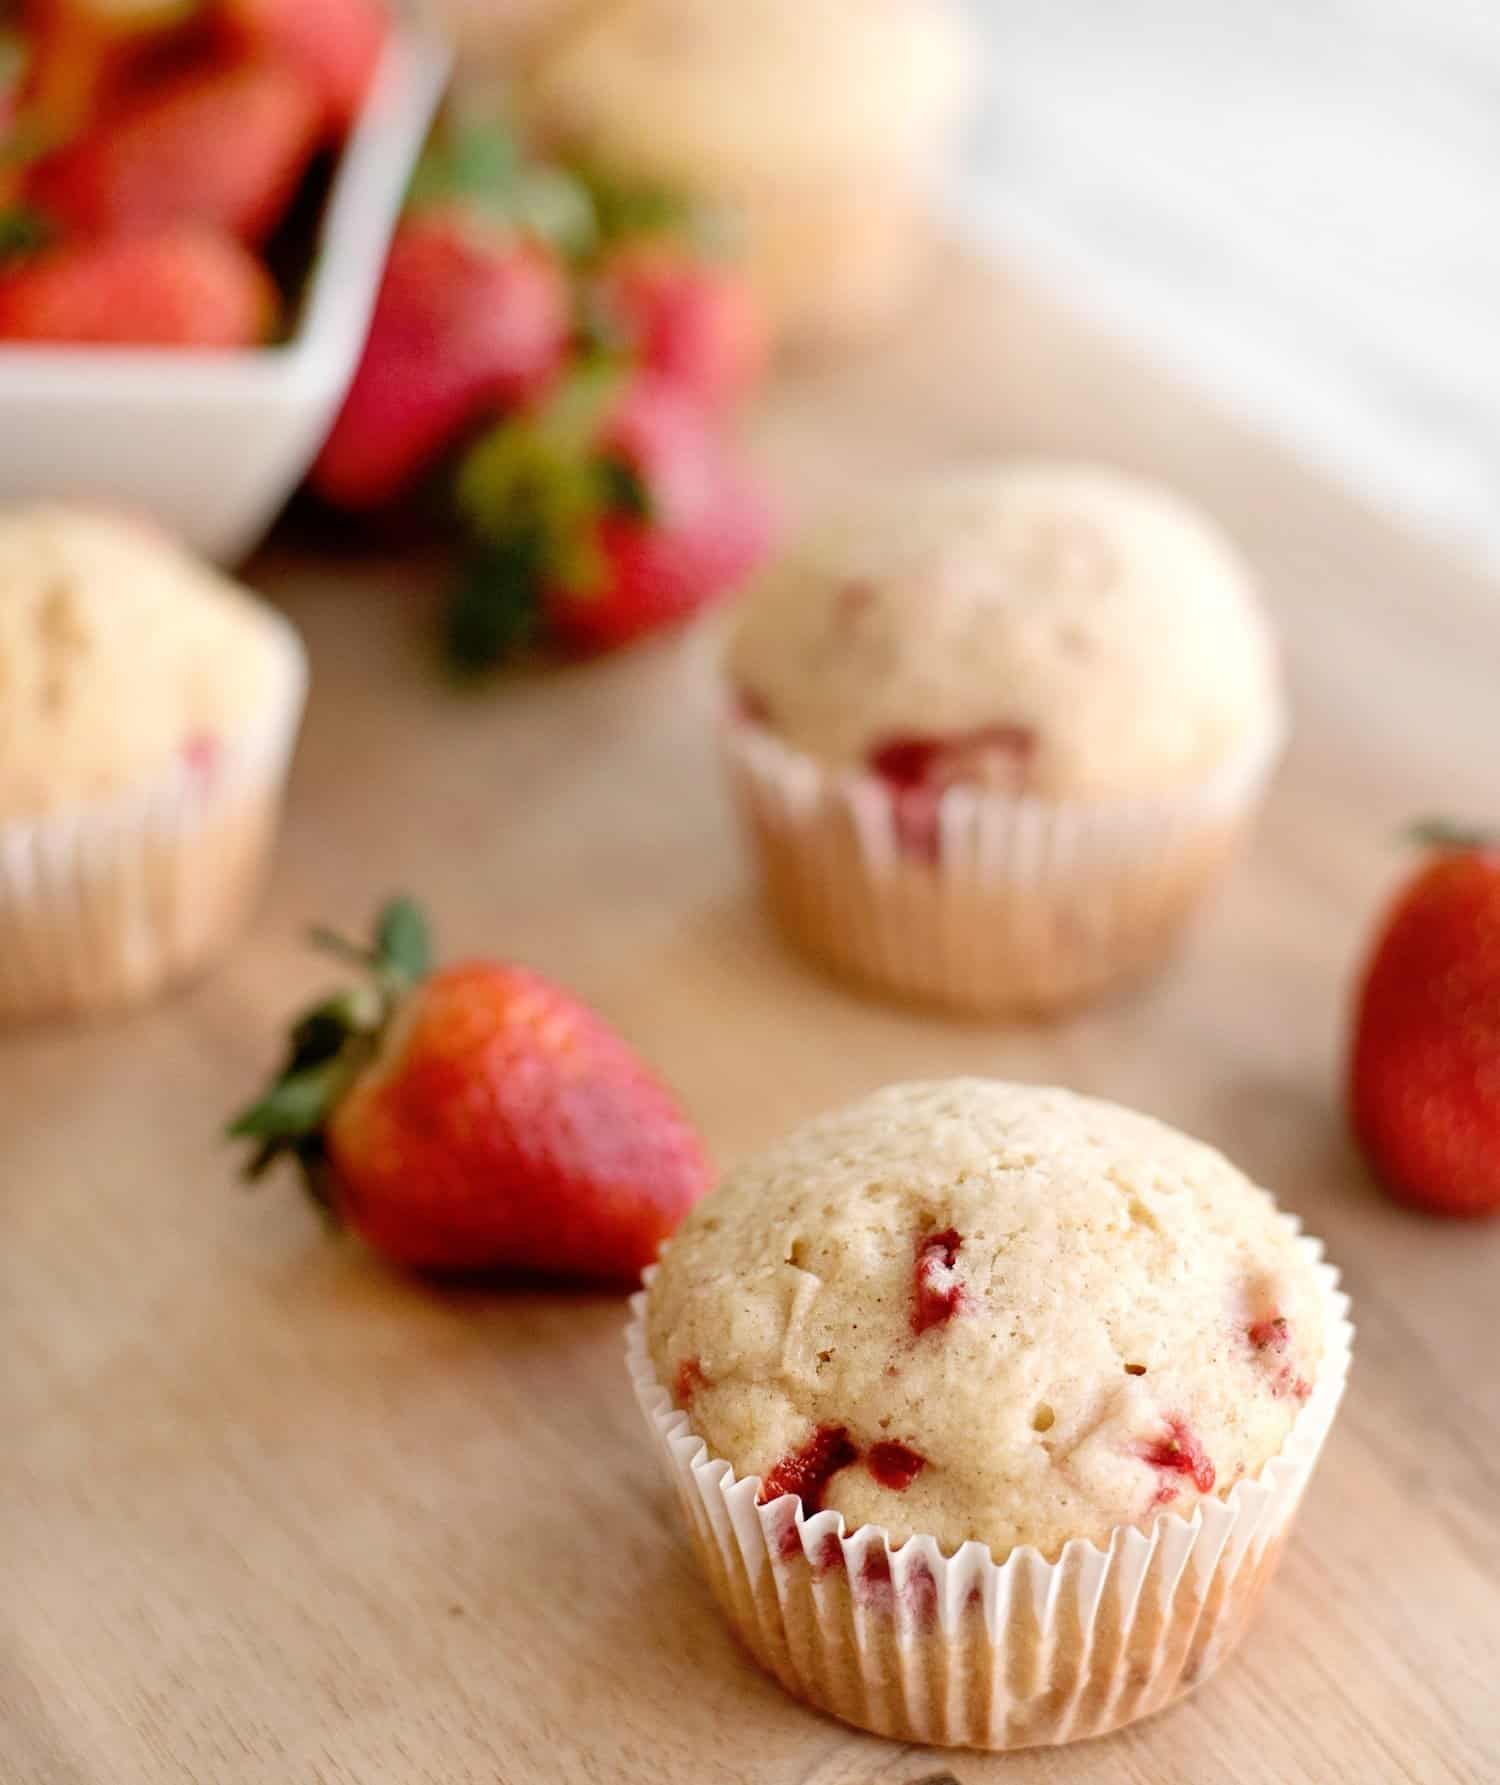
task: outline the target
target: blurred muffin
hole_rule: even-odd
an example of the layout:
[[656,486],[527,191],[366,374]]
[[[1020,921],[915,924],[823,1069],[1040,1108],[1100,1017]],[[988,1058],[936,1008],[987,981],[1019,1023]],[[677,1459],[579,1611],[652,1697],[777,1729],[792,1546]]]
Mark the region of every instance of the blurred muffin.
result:
[[521,76],[539,54],[568,27],[606,6],[611,0],[432,0],[433,15],[455,46],[461,90],[471,89],[475,83],[486,87],[496,79]]
[[741,222],[748,271],[781,338],[811,344],[863,337],[901,311],[921,274],[931,236],[927,205],[931,181],[961,115],[967,86],[965,38],[956,9],[943,0],[669,0],[614,0],[550,43],[521,88],[520,101],[539,138],[625,178],[660,184],[731,212]]
[[1159,1708],[1211,1668],[1233,1642],[1269,1574],[1342,1387],[1349,1336],[1331,1274],[1274,1203],[1218,1153],[1142,1115],[1064,1091],[971,1079],[891,1087],[810,1124],[731,1174],[683,1223],[648,1286],[637,1358],[643,1405],[670,1458],[714,1588],[748,1648],[801,1697],[886,1735],[999,1747],[1093,1735]]
[[1284,717],[1275,655],[1244,564],[1216,528],[1169,493],[1103,470],[1040,463],[951,471],[829,521],[773,568],[746,602],[728,659],[737,705],[730,750],[776,913],[792,936],[821,958],[876,987],[976,1011],[1048,1010],[1080,999],[1156,961],[1224,866],[1246,826],[1275,755]]
[[203,963],[230,936],[257,888],[270,843],[305,688],[305,654],[288,623],[141,521],[72,508],[37,506],[0,512],[0,929],[0,1017],[95,1011],[137,1000]]

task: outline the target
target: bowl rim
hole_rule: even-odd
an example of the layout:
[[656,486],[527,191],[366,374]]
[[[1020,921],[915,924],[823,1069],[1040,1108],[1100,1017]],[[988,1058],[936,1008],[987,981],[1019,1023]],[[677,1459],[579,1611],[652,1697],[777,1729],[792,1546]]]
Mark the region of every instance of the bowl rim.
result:
[[263,346],[215,352],[156,346],[94,346],[0,343],[0,402],[86,396],[95,401],[121,400],[179,406],[197,401],[218,404],[237,393],[261,397],[284,386],[343,387],[353,373],[410,175],[451,72],[452,52],[446,40],[423,21],[397,20],[386,45],[373,84],[335,166],[314,242],[308,274],[293,328],[286,339]]

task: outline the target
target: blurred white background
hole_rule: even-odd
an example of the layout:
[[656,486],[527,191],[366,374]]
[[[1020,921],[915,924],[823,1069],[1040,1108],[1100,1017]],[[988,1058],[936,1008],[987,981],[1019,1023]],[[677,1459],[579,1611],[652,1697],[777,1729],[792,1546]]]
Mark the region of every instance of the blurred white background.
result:
[[1270,0],[1252,8],[1221,0],[969,0],[985,41],[984,95],[957,201],[967,222],[1008,252],[1027,258],[1077,306],[1103,316],[1385,505],[1500,564],[1500,0]]

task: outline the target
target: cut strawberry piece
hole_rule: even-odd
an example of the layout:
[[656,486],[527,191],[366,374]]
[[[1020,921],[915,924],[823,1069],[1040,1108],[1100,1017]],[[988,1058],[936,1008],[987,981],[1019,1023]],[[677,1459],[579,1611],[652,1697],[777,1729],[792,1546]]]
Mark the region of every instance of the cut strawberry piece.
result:
[[[1145,1441],[1136,1453],[1152,1467],[1161,1471],[1189,1476],[1200,1493],[1206,1494],[1212,1491],[1216,1477],[1215,1467],[1183,1419],[1174,1416],[1167,1419],[1165,1430],[1161,1436]],[[1159,1503],[1165,1503],[1159,1494]]]
[[956,1273],[957,1257],[963,1241],[956,1230],[950,1229],[936,1234],[918,1237],[913,1278],[913,1299],[910,1321],[913,1333],[919,1337],[932,1328],[948,1321],[962,1309],[965,1297],[964,1288]]
[[881,1485],[893,1491],[901,1492],[907,1489],[926,1465],[926,1458],[908,1446],[897,1441],[881,1441],[871,1446],[865,1460],[869,1471]]
[[1271,1315],[1258,1320],[1248,1328],[1247,1333],[1252,1348],[1259,1352],[1268,1351],[1278,1353],[1285,1351],[1289,1340],[1289,1324],[1285,1316]]
[[760,1503],[767,1504],[786,1494],[797,1496],[805,1516],[810,1517],[822,1509],[827,1487],[832,1476],[858,1460],[858,1453],[844,1426],[824,1426],[818,1426],[799,1449],[781,1458],[764,1477],[759,1497]]
[[674,1387],[674,1400],[677,1407],[685,1410],[690,1406],[697,1389],[707,1384],[709,1380],[704,1372],[701,1360],[695,1356],[682,1359],[677,1368]]
[[871,749],[867,757],[868,767],[891,789],[898,842],[907,853],[929,863],[937,863],[941,853],[940,798],[950,788],[967,785],[1014,794],[1024,792],[1039,740],[1032,727],[1002,723],[948,736],[905,736],[888,739]]

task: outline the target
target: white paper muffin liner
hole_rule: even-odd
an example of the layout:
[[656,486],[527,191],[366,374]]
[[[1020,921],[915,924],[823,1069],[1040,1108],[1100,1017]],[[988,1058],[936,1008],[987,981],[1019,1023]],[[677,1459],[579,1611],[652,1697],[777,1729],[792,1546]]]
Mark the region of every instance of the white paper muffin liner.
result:
[[1119,1526],[1106,1547],[1073,1539],[1052,1562],[1027,1545],[997,1564],[987,1546],[971,1541],[947,1557],[932,1536],[911,1536],[896,1549],[882,1526],[846,1531],[842,1515],[828,1509],[806,1519],[794,1495],[759,1505],[760,1477],[737,1478],[728,1462],[715,1458],[657,1379],[646,1343],[644,1291],[632,1299],[626,1361],[641,1409],[677,1493],[696,1552],[722,1610],[751,1654],[794,1695],[858,1727],[911,1742],[993,1749],[1060,1743],[1108,1732],[1166,1706],[1210,1674],[1237,1641],[1274,1570],[1302,1493],[1343,1395],[1354,1340],[1347,1301],[1318,1241],[1300,1238],[1324,1294],[1326,1345],[1313,1388],[1280,1453],[1221,1499],[1199,1501],[1189,1518],[1168,1509],[1146,1531]]
[[263,614],[276,659],[275,685],[253,723],[239,735],[221,739],[208,768],[181,761],[148,785],[99,805],[31,818],[0,821],[0,1020],[92,1012],[132,1004],[204,964],[229,939],[257,893],[267,861],[309,679],[305,651],[294,627],[270,609]]
[[828,966],[876,990],[973,1013],[1046,1012],[1077,1002],[1158,962],[1232,859],[1278,759],[1284,734],[1279,721],[1199,787],[1170,795],[1069,804],[960,786],[938,796],[936,860],[902,846],[897,795],[874,774],[828,769],[763,726],[734,715],[722,727],[730,777],[762,867],[772,912],[792,939]]

